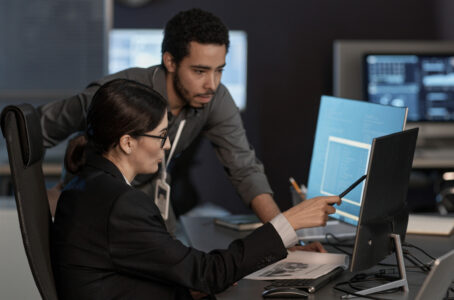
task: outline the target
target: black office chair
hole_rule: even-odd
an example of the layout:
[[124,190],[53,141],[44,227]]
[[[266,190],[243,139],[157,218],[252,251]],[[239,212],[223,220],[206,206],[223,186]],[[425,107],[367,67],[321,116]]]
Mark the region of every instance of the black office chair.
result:
[[34,107],[28,104],[22,104],[15,106],[8,106],[1,112],[1,128],[6,141],[14,190],[23,242],[28,260],[34,279],[42,298],[46,300],[58,299],[51,265],[50,250],[50,242],[51,218],[42,169],[42,160],[44,152],[41,131],[38,114]]

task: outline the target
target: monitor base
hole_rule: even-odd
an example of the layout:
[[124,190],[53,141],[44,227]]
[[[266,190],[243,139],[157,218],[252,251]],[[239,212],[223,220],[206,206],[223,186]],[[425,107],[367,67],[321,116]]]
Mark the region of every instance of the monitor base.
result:
[[406,274],[403,254],[401,242],[399,234],[391,234],[390,237],[393,241],[395,246],[395,250],[396,258],[400,276],[400,279],[382,285],[367,289],[355,292],[356,296],[351,294],[342,296],[343,299],[358,297],[356,295],[367,295],[388,290],[402,287],[405,293],[409,291],[407,279]]

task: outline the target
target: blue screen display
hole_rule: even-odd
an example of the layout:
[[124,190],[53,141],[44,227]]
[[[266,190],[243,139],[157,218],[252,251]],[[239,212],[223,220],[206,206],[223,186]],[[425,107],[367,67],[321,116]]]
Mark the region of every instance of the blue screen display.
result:
[[[324,195],[338,195],[364,174],[367,174],[367,167],[373,138],[397,132],[403,130],[405,124],[407,109],[403,107],[386,106],[363,101],[358,101],[326,96],[322,96],[318,118],[308,183],[308,198]],[[342,220],[353,225],[357,225],[364,186],[364,181],[342,199],[342,205],[336,206],[337,212],[332,217]]]

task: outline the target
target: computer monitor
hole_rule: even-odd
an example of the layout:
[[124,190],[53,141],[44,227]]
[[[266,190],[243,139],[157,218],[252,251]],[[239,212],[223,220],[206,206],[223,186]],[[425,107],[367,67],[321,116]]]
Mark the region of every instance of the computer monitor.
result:
[[[394,107],[365,102],[327,96],[322,96],[319,111],[313,148],[307,188],[307,197],[338,195],[357,179],[366,173],[370,154],[371,145],[373,138],[389,134],[403,130],[405,125],[407,109],[402,107]],[[336,212],[331,217],[353,225],[357,225],[363,193],[364,184],[360,184],[342,199],[342,204],[336,207]]]
[[354,293],[364,295],[398,287],[402,287],[408,291],[401,244],[405,237],[408,220],[408,213],[406,205],[406,198],[410,174],[418,132],[418,128],[416,128],[377,138],[373,140],[360,213],[350,269],[353,272],[367,269],[377,264],[387,256],[395,252],[397,257],[398,265],[401,278],[396,281],[377,287]]
[[454,122],[454,52],[449,54],[434,54],[398,53],[366,53],[363,58],[364,73],[364,91],[365,99],[372,102],[387,105],[408,107],[408,121],[419,122],[435,121],[440,122]]
[[[396,40],[338,40],[334,42],[333,51],[333,87],[335,96],[340,97],[354,99],[366,99],[365,88],[364,57],[369,54],[383,54],[406,55],[411,54],[420,58],[427,57],[449,57],[454,56],[454,41],[438,41],[432,40],[428,41]],[[439,144],[447,142],[454,138],[454,123],[451,116],[451,121],[440,120],[440,115],[443,115],[443,110],[438,108],[431,110],[432,118],[424,116],[418,121],[412,108],[410,107],[408,124],[407,128],[419,127],[418,149],[422,149],[428,145],[436,143]],[[443,80],[439,77],[431,78],[428,83],[432,86],[426,90],[436,89],[441,90],[450,89],[454,80],[451,67],[451,72],[447,69]],[[440,94],[435,94],[431,95],[432,99],[440,105],[440,97],[446,97],[447,94],[443,91],[444,95]],[[429,64],[428,67],[436,67],[440,68],[443,64]],[[445,87],[437,87],[433,85],[437,82],[447,86]],[[393,80],[403,80],[396,77],[390,79]],[[402,103],[399,99],[395,103]],[[419,102],[424,103],[424,98]],[[452,75],[447,75],[449,71]],[[450,100],[451,105],[454,103]],[[449,66],[449,58],[447,63]]]
[[[109,74],[133,67],[142,67],[146,68],[161,63],[161,45],[163,37],[163,29],[121,29],[115,28],[110,31],[109,38],[108,56]],[[230,43],[229,50],[226,57],[226,66],[223,73],[221,82],[227,87],[233,98],[237,106],[242,110],[246,109],[247,63],[247,36],[246,32],[238,30],[230,30],[229,35]]]

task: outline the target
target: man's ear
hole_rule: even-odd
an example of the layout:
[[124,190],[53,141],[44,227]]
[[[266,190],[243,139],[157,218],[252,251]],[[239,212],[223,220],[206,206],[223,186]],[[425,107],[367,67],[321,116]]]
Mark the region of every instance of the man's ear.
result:
[[176,71],[176,65],[175,61],[173,57],[169,52],[165,52],[163,55],[163,62],[167,70],[167,71],[172,73]]
[[136,140],[129,135],[124,135],[120,138],[119,142],[119,146],[122,151],[126,154],[131,154],[135,146]]

